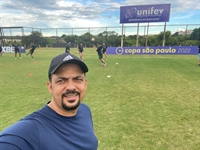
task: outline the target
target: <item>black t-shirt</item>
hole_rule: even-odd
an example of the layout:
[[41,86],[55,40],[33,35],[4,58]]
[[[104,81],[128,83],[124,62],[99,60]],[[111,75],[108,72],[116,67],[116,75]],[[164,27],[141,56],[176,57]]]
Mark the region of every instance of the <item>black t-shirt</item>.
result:
[[70,52],[70,47],[67,43],[65,52]]
[[83,52],[83,46],[81,45],[80,44],[78,48],[80,52]]
[[16,50],[20,49],[18,47],[20,46],[16,43],[15,43],[12,45],[15,49]]
[[102,49],[104,48],[100,45],[101,46],[98,46],[97,50],[98,54],[102,54]]
[[103,45],[103,50],[106,51],[107,47],[106,45]]
[[35,50],[36,46],[37,45],[32,44],[34,45],[31,45],[31,50]]

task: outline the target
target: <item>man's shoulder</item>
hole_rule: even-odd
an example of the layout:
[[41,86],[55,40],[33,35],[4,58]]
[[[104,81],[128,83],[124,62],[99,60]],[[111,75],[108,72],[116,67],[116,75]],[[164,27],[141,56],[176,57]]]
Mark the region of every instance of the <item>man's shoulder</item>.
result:
[[80,106],[81,107],[84,109],[90,109],[88,105],[84,103],[81,103]]
[[91,112],[90,108],[87,104],[83,103],[81,103],[79,109],[79,111],[86,113],[90,112],[89,113]]
[[12,145],[16,147],[20,147],[22,149],[31,149],[38,146],[39,139],[39,135],[40,131],[38,130],[44,130],[40,128],[42,127],[38,127],[38,123],[37,122],[32,115],[31,113],[30,115],[10,126],[1,132],[0,135],[1,139],[0,142],[4,143],[6,142],[11,143],[13,144],[3,145],[5,149],[11,149]]
[[77,115],[77,117],[83,118],[85,120],[90,120],[91,118],[91,111],[89,106],[83,103],[81,103],[78,110]]
[[38,132],[37,124],[34,119],[23,119],[10,126],[4,130],[0,133],[2,135],[16,135],[21,137],[25,137],[29,134],[32,135],[30,134],[34,134]]
[[27,132],[29,132],[29,130],[32,134],[38,131],[38,122],[39,122],[44,119],[42,117],[38,112],[40,111],[44,112],[45,108],[44,106],[43,108],[39,110],[28,115],[20,120],[14,124],[10,126],[3,131],[1,132],[4,134],[8,133],[12,133],[18,135],[23,134],[25,130]]

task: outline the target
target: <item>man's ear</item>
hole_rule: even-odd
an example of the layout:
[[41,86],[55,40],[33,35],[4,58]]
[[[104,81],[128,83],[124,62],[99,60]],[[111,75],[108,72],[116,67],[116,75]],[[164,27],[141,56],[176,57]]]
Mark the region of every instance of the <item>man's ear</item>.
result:
[[52,94],[52,85],[50,81],[47,82],[47,87],[50,94]]

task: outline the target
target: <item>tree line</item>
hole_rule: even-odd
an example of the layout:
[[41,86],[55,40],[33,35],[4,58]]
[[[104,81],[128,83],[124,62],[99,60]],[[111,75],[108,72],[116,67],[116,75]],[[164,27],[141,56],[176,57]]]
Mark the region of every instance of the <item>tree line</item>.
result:
[[[81,43],[86,47],[92,47],[98,43],[100,42],[101,43],[105,42],[107,46],[119,47],[121,44],[121,40],[122,36],[117,33],[114,31],[102,31],[104,32],[97,34],[99,35],[94,35],[88,32],[78,36],[79,35],[68,35],[64,34],[60,37],[54,36],[48,37],[44,37],[41,32],[37,31],[32,31],[30,35],[25,36],[21,37],[21,41],[17,43],[20,45],[24,45],[28,48],[32,42],[41,47],[46,47],[46,46],[50,47],[55,46],[63,47],[65,46],[67,41],[71,41],[72,45],[70,46],[75,47],[76,47]],[[165,46],[169,46],[168,45],[172,46],[185,45],[185,46],[192,45],[200,45],[200,28],[195,28],[191,34],[190,35],[184,34],[186,35],[179,35],[178,32],[172,34],[171,31],[166,31],[165,36]],[[164,32],[160,32],[159,34],[152,35],[148,35],[147,46],[162,46]],[[134,46],[136,45],[136,41],[137,35],[131,35],[127,36],[123,35],[123,42],[123,46]],[[146,36],[143,36],[139,35],[138,44],[138,46],[146,46]],[[11,45],[13,41],[8,41],[4,44],[7,45]],[[94,38],[95,40],[93,41],[90,39]]]

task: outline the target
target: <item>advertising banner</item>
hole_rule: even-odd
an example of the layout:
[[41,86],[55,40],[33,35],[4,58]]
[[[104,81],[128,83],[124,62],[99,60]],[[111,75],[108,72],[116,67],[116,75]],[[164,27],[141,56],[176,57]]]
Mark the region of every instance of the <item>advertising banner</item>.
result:
[[[14,53],[15,51],[14,52],[14,47],[10,46],[5,46],[3,47],[2,48],[2,52],[5,53]],[[21,53],[25,53],[26,52],[26,48],[22,46],[20,47],[19,48]]]
[[108,47],[106,53],[109,54],[115,54],[119,55],[130,54],[184,54],[191,55],[198,54],[198,46],[166,46],[158,46],[146,47],[142,47],[138,46],[140,47]]
[[152,5],[144,5],[126,6],[121,6],[120,9],[120,23],[137,23],[154,22],[167,22],[169,21],[170,11],[171,4],[156,4]]

